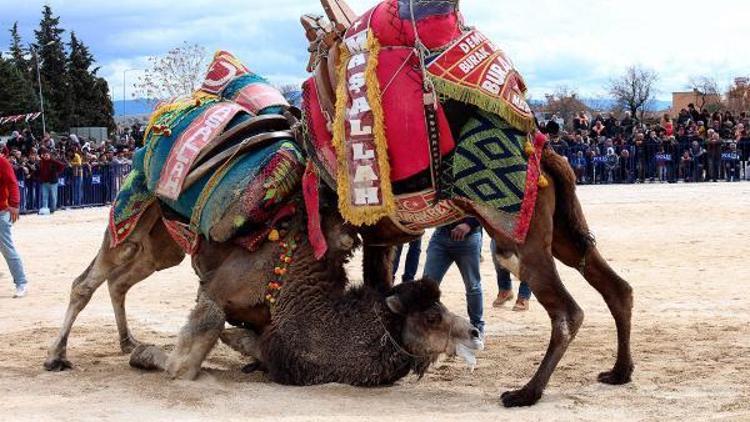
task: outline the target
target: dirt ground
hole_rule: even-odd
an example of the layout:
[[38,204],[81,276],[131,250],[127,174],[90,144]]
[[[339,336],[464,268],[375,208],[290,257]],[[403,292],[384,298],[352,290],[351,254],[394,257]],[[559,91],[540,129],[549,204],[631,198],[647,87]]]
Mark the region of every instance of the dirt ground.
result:
[[[488,348],[479,354],[478,368],[471,374],[458,362],[440,362],[420,381],[411,375],[391,388],[363,389],[340,385],[298,388],[273,385],[259,374],[245,375],[239,372],[244,360],[223,345],[216,348],[204,365],[205,372],[197,382],[172,382],[161,374],[139,372],[127,366],[128,357],[118,351],[115,326],[106,288],[98,291],[72,331],[68,355],[76,369],[63,373],[46,373],[41,366],[65,310],[70,283],[88,264],[100,244],[108,210],[62,211],[51,217],[25,216],[15,229],[15,237],[31,281],[29,298],[11,300],[11,281],[3,265],[0,285],[0,420],[193,420],[211,417],[221,420],[245,420],[249,418],[297,420],[495,420],[502,417],[512,420],[750,420],[750,297],[745,295],[750,287],[750,183],[725,184],[583,187],[578,192],[604,255],[635,290],[633,348],[636,370],[633,383],[619,388],[597,384],[596,373],[610,368],[614,360],[615,332],[613,322],[600,296],[573,270],[560,267],[561,276],[587,315],[583,327],[554,375],[541,401],[533,408],[504,410],[498,400],[500,392],[524,385],[541,360],[550,333],[546,312],[534,300],[528,314],[490,308],[497,289],[487,249],[482,267],[488,331]],[[129,321],[137,339],[156,344],[172,344],[194,301],[197,282],[187,259],[181,266],[159,273],[133,289],[128,300]],[[464,312],[463,286],[454,267],[443,284],[445,302],[455,311]],[[361,278],[356,260],[349,271],[353,279]]]

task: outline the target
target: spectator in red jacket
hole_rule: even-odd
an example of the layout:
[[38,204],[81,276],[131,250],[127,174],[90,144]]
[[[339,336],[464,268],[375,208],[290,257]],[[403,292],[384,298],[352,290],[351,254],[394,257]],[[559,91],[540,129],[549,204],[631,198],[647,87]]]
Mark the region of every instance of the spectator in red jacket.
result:
[[0,251],[5,259],[15,283],[16,287],[14,298],[20,298],[25,296],[27,292],[27,282],[22,261],[14,246],[11,230],[12,226],[19,218],[19,213],[20,197],[17,179],[10,163],[6,158],[0,156]]
[[57,203],[57,199],[58,183],[60,175],[62,174],[66,167],[65,163],[52,158],[50,151],[45,148],[40,149],[41,160],[39,166],[39,181],[42,185],[42,200],[41,209],[47,208],[50,214],[55,212]]

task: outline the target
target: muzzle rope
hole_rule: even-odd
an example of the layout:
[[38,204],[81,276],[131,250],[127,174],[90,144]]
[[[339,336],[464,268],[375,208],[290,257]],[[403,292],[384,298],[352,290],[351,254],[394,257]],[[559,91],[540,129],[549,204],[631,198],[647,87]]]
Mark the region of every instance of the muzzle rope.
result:
[[[382,319],[380,314],[377,309],[376,305],[373,305],[373,310],[379,323],[384,330],[384,334],[381,338],[381,346],[385,346],[389,339],[392,344],[397,350],[399,352],[409,357],[416,359],[421,359],[428,360],[431,358],[428,356],[422,356],[413,354],[404,349],[393,337],[385,325]],[[447,335],[446,336],[445,344],[443,348],[444,351],[448,349],[448,344],[449,346],[452,333],[453,325],[451,324]]]

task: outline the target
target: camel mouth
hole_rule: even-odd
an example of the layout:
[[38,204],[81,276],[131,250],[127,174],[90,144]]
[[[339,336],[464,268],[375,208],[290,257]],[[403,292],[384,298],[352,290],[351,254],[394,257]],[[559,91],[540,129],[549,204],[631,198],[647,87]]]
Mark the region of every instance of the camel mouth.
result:
[[456,356],[457,356],[464,360],[465,363],[472,372],[477,365],[476,352],[483,350],[484,344],[480,339],[476,339],[471,341],[466,344],[464,342],[460,342],[456,344],[455,352]]

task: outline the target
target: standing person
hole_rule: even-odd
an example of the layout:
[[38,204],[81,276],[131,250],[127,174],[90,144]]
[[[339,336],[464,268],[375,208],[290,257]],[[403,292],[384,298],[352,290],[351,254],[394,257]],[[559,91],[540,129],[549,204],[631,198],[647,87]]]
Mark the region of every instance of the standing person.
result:
[[75,144],[72,149],[68,151],[67,158],[72,168],[73,192],[73,203],[76,207],[82,205],[83,189],[83,161],[80,152],[80,148]]
[[660,123],[660,127],[664,130],[666,136],[673,136],[674,134],[674,125],[670,115],[667,113],[665,113],[662,118]]
[[[493,262],[497,277],[498,289],[498,296],[493,302],[493,307],[498,308],[502,307],[505,303],[513,299],[511,273],[500,264],[495,253],[496,246],[494,238],[491,243],[491,247]],[[530,288],[527,283],[522,281],[519,286],[518,297],[512,311],[520,312],[528,311],[530,298],[532,293]]]
[[712,129],[708,129],[708,141],[706,145],[707,165],[707,174],[706,181],[710,179],[714,182],[721,178],[722,154],[723,144],[719,134]]
[[[422,236],[420,238],[409,243],[409,245],[404,266],[404,271],[402,275],[402,281],[405,282],[414,281],[418,269],[421,252],[421,248]],[[399,267],[400,259],[404,245],[402,244],[397,248],[393,264],[393,273],[394,279]]]
[[482,338],[484,335],[483,300],[479,267],[482,242],[482,230],[478,221],[473,218],[467,218],[459,222],[436,229],[429,243],[423,278],[428,278],[440,283],[451,265],[456,262],[465,286],[467,309],[471,324],[480,331]]
[[51,215],[55,212],[57,204],[57,194],[59,177],[66,167],[64,163],[52,158],[50,151],[44,148],[40,149],[41,160],[39,166],[39,180],[42,185],[42,206],[39,208],[48,208]]
[[24,270],[22,261],[15,248],[12,236],[12,226],[19,218],[20,194],[17,180],[11,165],[6,158],[0,156],[0,251],[4,257],[11,273],[16,287],[15,291],[14,298],[21,298],[27,295],[27,281]]

